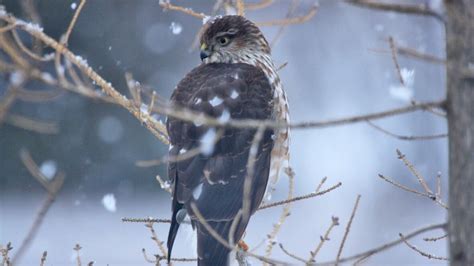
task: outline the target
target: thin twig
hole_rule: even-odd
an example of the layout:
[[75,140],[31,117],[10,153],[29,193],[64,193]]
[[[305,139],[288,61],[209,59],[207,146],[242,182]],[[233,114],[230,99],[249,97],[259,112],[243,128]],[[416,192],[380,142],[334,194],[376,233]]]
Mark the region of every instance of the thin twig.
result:
[[423,176],[419,173],[418,172],[414,166],[406,157],[401,151],[397,149],[396,152],[398,156],[398,159],[402,160],[402,161],[405,165],[416,178],[427,194],[431,195],[435,195],[429,187],[426,181]]
[[332,217],[331,218],[331,223],[324,235],[325,236],[320,236],[320,241],[318,245],[316,246],[315,250],[310,252],[310,256],[307,261],[304,262],[307,264],[314,263],[317,255],[321,249],[324,243],[329,240],[329,236],[331,232],[334,227],[339,225],[339,218],[334,216]]
[[[323,195],[332,191],[340,187],[343,183],[339,182],[338,183],[329,188],[319,192],[315,192],[285,200],[275,202],[263,205],[262,205],[256,210],[258,211],[283,205],[288,203],[307,199]],[[171,219],[160,219],[148,217],[149,218],[137,218],[123,217],[121,222],[142,223],[146,223],[150,222],[157,223],[171,223]]]
[[367,122],[370,126],[383,133],[389,136],[393,137],[397,139],[409,141],[420,140],[430,140],[442,138],[446,138],[447,134],[446,133],[442,134],[438,134],[422,136],[411,136],[399,135],[389,131],[379,126],[368,120]]
[[447,60],[429,54],[423,53],[411,48],[397,46],[397,51],[400,55],[419,59],[429,62],[440,64],[445,64]]
[[40,266],[44,266],[44,264],[46,261],[47,255],[47,251],[44,251],[41,258],[40,262]]
[[346,229],[337,254],[336,261],[335,265],[337,266],[340,262],[340,257],[342,253],[342,251],[344,247],[345,242],[350,231],[352,223],[358,207],[361,196],[362,195],[358,195],[351,214],[350,218],[346,227]]
[[406,84],[404,79],[401,73],[401,69],[399,64],[398,62],[397,53],[397,49],[394,41],[392,37],[390,36],[388,39],[388,40],[390,47],[392,58],[393,63],[394,63],[397,74],[397,75],[402,86],[406,87]]
[[77,266],[81,266],[82,265],[80,255],[80,250],[83,248],[78,244],[77,243],[73,249],[75,252],[76,250],[76,264]]
[[[236,246],[232,246],[224,239],[209,225],[196,206],[195,203],[191,203],[191,208],[193,212],[193,214],[197,217],[197,221],[203,226],[212,237],[225,247],[233,251],[236,249]],[[284,263],[258,255],[252,253],[248,251],[244,253],[246,254],[267,263],[274,264],[286,264]]]
[[273,26],[282,26],[287,25],[300,24],[305,22],[309,20],[316,15],[318,8],[318,6],[319,5],[315,4],[308,10],[307,14],[301,16],[290,18],[283,19],[279,20],[275,20],[264,22],[259,22],[255,23],[260,27]]
[[171,10],[181,12],[192,16],[197,18],[202,19],[206,17],[206,15],[202,13],[198,13],[189,8],[187,8],[175,5],[172,4],[167,1],[160,0],[159,3],[159,4],[163,9],[164,10]]
[[337,184],[327,189],[320,192],[315,192],[300,196],[289,199],[276,202],[270,203],[260,206],[258,210],[262,210],[282,205],[292,202],[303,200],[310,198],[311,198],[325,194],[332,191],[332,190],[336,189],[342,185],[342,184],[343,183],[339,182]]
[[[280,26],[277,32],[274,37],[270,43],[270,46],[272,49],[278,40],[283,34],[284,30],[288,25],[284,25]],[[290,18],[292,16],[299,4],[299,0],[292,0],[288,9],[288,11],[286,15],[286,19]],[[279,71],[280,69],[281,68],[277,68],[276,71]]]
[[275,0],[260,0],[259,2],[255,3],[247,3],[245,4],[245,8],[248,10],[254,10],[263,9],[268,7],[275,2],[273,1]]
[[20,157],[23,163],[30,173],[43,187],[48,192],[47,196],[39,210],[26,236],[22,242],[18,251],[13,258],[12,262],[15,263],[21,258],[33,241],[47,213],[55,199],[63,184],[65,176],[63,172],[59,171],[57,172],[51,181],[41,173],[40,169],[37,165],[33,160],[31,156],[27,150],[24,149],[20,151]]
[[448,234],[445,234],[438,237],[424,238],[423,239],[423,240],[429,242],[433,242],[447,238]]
[[284,253],[292,258],[293,258],[303,263],[306,263],[306,261],[302,258],[292,253],[285,249],[282,243],[279,243],[279,246],[280,248]]
[[236,0],[236,3],[237,15],[242,16],[244,16],[245,12],[245,10],[244,1],[242,0]]
[[14,114],[10,113],[6,115],[5,121],[6,123],[19,128],[30,131],[42,134],[57,134],[59,131],[58,124],[54,122],[45,121],[41,121],[36,119],[32,119],[22,115]]
[[399,233],[399,235],[402,240],[408,247],[417,252],[421,255],[428,258],[429,259],[444,260],[448,261],[449,259],[445,257],[438,256],[430,254],[426,252],[422,251],[415,246],[408,242],[406,238],[404,237],[402,233]]
[[[363,258],[367,258],[373,255],[389,249],[403,242],[403,240],[398,237],[394,240],[386,243],[382,245],[360,253],[350,256],[339,259],[339,263],[342,263]],[[441,223],[439,224],[435,224],[423,227],[404,235],[404,239],[410,239],[420,234],[437,229],[445,229],[447,225],[446,223]],[[337,261],[330,261],[328,262],[319,263],[316,265],[334,265]]]
[[163,244],[163,243],[158,237],[156,233],[156,232],[153,227],[153,223],[151,222],[147,222],[145,226],[149,229],[152,236],[151,238],[157,245],[163,256],[163,257],[167,257],[167,251]]
[[430,8],[427,4],[406,4],[384,3],[379,1],[373,0],[344,0],[348,3],[352,4],[366,8],[385,11],[390,11],[407,14],[417,15],[430,16],[435,18],[445,23],[445,21],[443,17],[435,11]]
[[288,177],[289,186],[287,199],[287,203],[285,204],[281,214],[279,218],[278,222],[273,225],[273,228],[270,234],[268,234],[268,240],[267,238],[268,243],[266,251],[266,257],[270,257],[275,241],[275,239],[281,228],[281,227],[286,220],[286,219],[290,214],[291,201],[288,201],[293,198],[295,174],[291,167],[287,167],[285,171]]
[[78,18],[86,2],[86,0],[81,0],[81,1],[74,14],[67,29],[65,34],[62,36],[62,40],[61,40],[63,45],[68,43],[69,38],[75,25]]

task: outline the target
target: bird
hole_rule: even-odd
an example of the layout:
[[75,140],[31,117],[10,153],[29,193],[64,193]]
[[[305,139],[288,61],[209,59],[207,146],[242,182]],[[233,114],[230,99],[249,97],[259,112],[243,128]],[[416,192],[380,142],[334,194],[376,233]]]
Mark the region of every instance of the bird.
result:
[[[172,193],[172,214],[167,243],[169,262],[179,226],[185,217],[189,217],[197,235],[197,264],[201,266],[214,265],[229,265],[230,261],[231,244],[239,242],[244,234],[251,216],[255,213],[264,198],[270,175],[277,175],[289,157],[289,127],[265,128],[261,130],[259,143],[252,146],[258,131],[255,127],[208,126],[203,119],[184,120],[176,116],[168,115],[166,125],[170,141],[169,158],[168,172]],[[215,16],[204,24],[200,40],[200,57],[202,62],[185,76],[178,84],[172,93],[170,100],[171,106],[210,117],[224,123],[233,120],[245,119],[289,122],[289,110],[287,98],[271,56],[271,49],[262,32],[255,23],[240,15]],[[255,154],[252,172],[247,167],[252,147]],[[249,190],[244,190],[245,180],[249,180]],[[218,240],[212,233],[216,233],[227,243]],[[194,156],[184,156],[190,152]]]

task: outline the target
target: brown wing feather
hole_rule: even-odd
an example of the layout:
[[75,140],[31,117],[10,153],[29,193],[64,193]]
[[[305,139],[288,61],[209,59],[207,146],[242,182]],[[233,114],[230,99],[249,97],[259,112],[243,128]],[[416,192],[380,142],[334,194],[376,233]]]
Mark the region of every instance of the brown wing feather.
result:
[[[203,216],[223,238],[228,239],[229,228],[237,213],[242,208],[243,189],[249,152],[256,130],[250,129],[224,128],[220,138],[210,151],[208,147],[202,153],[190,159],[169,164],[169,176],[173,185],[173,219],[167,246],[171,249],[179,225],[175,222],[175,215],[182,207],[186,208],[195,224],[197,219],[189,207],[192,201]],[[272,119],[272,89],[264,73],[256,67],[245,64],[206,64],[198,67],[188,74],[178,85],[171,98],[175,104],[221,119]],[[202,138],[207,134],[215,133],[219,130],[169,117],[167,125],[171,143],[170,155],[175,156],[181,153],[200,147]],[[252,214],[260,203],[266,188],[269,172],[271,151],[273,146],[272,130],[266,130],[259,146],[257,160],[255,164],[255,174],[252,178],[251,210]],[[214,262],[226,257],[228,251],[215,241],[202,227],[198,225],[198,254],[204,266],[206,258]],[[233,239],[240,239],[249,221],[240,221]]]

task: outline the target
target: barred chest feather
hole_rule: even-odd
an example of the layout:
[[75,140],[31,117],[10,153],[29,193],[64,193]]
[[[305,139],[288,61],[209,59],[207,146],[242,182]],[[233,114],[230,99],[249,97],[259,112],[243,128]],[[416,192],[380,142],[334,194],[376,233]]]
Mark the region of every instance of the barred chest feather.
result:
[[[271,58],[269,54],[256,53],[253,57],[239,57],[246,59],[238,60],[242,63],[250,64],[258,67],[263,70],[269,81],[273,89],[274,113],[274,119],[278,121],[283,121],[288,124],[290,123],[289,108],[287,97],[278,74]],[[290,128],[282,128],[275,131],[275,144],[271,154],[272,154],[270,169],[270,182],[267,189],[267,197],[264,198],[264,201],[270,197],[272,192],[275,190],[275,185],[278,180],[279,175],[282,168],[288,166],[290,157],[289,150]]]

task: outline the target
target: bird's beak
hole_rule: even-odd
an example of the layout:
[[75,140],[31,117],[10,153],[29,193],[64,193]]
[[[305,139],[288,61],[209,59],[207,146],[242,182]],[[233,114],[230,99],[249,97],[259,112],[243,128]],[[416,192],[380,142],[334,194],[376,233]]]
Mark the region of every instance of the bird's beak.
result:
[[204,43],[203,43],[200,48],[200,56],[201,60],[205,60],[204,59],[209,57],[211,54],[211,53],[208,49],[207,45]]

